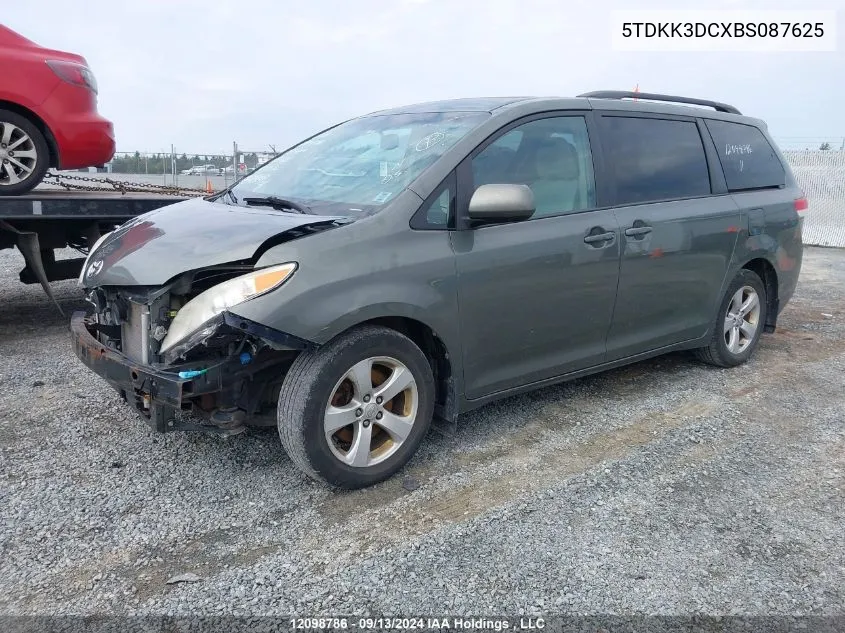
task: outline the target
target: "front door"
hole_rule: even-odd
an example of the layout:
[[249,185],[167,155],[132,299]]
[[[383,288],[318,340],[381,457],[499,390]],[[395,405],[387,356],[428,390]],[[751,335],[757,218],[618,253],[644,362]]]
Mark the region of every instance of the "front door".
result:
[[[459,169],[460,186],[469,194],[480,184],[503,183],[526,184],[533,189],[537,208],[532,219],[508,224],[482,226],[451,233],[456,257],[461,335],[463,343],[464,376],[467,398],[473,399],[602,363],[605,357],[605,340],[613,312],[619,269],[619,231],[613,211],[595,209],[595,188],[589,138],[584,116],[560,116],[536,118],[522,124],[514,123],[483,144]],[[461,195],[463,207],[471,195]]]

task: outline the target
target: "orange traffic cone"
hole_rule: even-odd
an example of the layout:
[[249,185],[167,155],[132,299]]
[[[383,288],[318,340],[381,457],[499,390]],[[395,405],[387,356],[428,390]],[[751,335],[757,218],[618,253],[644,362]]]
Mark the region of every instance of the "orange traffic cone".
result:
[[213,193],[214,191],[211,181],[207,178],[206,182],[206,186],[205,189],[206,193]]

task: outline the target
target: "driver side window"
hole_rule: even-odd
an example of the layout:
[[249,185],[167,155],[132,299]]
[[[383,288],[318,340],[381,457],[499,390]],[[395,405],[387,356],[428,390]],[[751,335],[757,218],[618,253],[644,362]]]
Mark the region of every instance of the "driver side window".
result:
[[486,184],[526,184],[533,190],[536,204],[535,217],[565,214],[595,207],[595,185],[592,158],[585,119],[581,116],[561,116],[534,120],[509,130],[489,145],[472,159],[473,188]]

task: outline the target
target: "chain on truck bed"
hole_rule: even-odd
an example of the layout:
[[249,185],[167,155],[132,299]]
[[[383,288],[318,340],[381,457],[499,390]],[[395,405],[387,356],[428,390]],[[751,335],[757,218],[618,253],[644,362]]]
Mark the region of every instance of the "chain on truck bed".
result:
[[[182,187],[171,185],[162,185],[115,180],[110,178],[96,178],[83,176],[60,174],[49,172],[44,176],[43,183],[60,186],[68,190],[90,191],[94,192],[101,191],[118,191],[122,193],[153,193],[177,196],[198,196],[207,195],[212,192],[201,189]],[[67,181],[78,181],[88,183],[97,183],[101,186],[74,183]]]

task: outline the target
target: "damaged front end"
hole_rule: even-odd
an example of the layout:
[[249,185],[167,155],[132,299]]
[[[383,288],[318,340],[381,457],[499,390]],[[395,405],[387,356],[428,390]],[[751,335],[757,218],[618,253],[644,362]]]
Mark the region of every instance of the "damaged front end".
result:
[[260,426],[274,425],[276,400],[287,368],[299,352],[312,347],[311,343],[233,314],[227,308],[275,289],[296,269],[294,264],[256,270],[250,266],[218,266],[181,275],[174,281],[161,287],[94,287],[87,297],[94,311],[74,313],[71,325],[74,349],[81,361],[111,384],[157,431],[208,430],[230,433],[242,431],[245,422]]
[[260,259],[269,249],[343,226],[351,222],[347,217],[284,213],[264,206],[247,207],[210,200],[193,199],[160,208],[129,221],[94,244],[78,278],[94,310],[74,314],[72,321],[73,346],[81,361],[105,379],[159,431],[201,429],[233,431],[247,421],[258,425],[275,424],[274,410],[279,388],[290,362],[312,343],[234,315],[231,308],[280,288],[297,270],[296,261],[256,268]]

